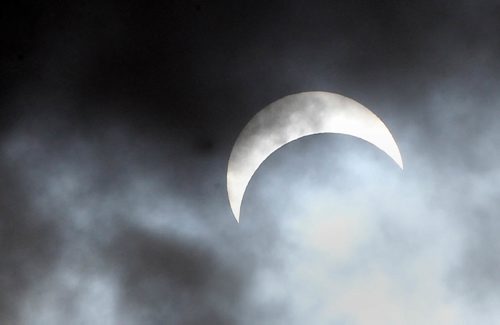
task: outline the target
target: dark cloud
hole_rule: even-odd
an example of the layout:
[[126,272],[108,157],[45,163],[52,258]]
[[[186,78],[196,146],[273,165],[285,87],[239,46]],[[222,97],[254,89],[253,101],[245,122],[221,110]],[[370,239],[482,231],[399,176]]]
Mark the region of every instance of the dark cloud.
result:
[[0,267],[0,285],[3,293],[0,298],[0,309],[2,316],[2,321],[8,323],[14,323],[25,293],[39,278],[46,277],[58,256],[61,242],[57,229],[58,225],[53,222],[44,222],[36,218],[38,211],[31,206],[31,194],[18,186],[17,181],[17,176],[20,171],[1,161],[1,176],[2,194],[0,200],[0,209],[2,218],[0,224],[0,253],[2,257],[2,267]]
[[124,293],[121,300],[124,306],[122,312],[125,324],[128,317],[138,323],[150,323],[159,324],[164,322],[201,324],[205,323],[230,324],[238,323],[238,313],[242,312],[240,302],[245,283],[244,273],[224,263],[210,247],[203,247],[203,244],[186,242],[184,238],[154,238],[150,233],[134,230],[123,232],[110,248],[108,261],[120,279],[120,286]]

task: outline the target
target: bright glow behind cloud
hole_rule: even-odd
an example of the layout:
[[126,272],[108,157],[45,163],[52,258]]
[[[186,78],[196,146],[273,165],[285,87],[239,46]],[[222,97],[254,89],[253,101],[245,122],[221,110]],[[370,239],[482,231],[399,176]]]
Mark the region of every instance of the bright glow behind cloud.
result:
[[388,129],[378,117],[365,107],[353,100],[340,95],[324,92],[308,92],[287,96],[271,104],[258,113],[247,125],[242,131],[235,144],[228,164],[227,185],[230,204],[237,221],[239,222],[240,208],[245,190],[252,176],[264,160],[275,151],[287,143],[305,136],[323,133],[338,133],[358,137],[371,143],[389,155],[402,169],[403,167],[402,159],[397,145]]

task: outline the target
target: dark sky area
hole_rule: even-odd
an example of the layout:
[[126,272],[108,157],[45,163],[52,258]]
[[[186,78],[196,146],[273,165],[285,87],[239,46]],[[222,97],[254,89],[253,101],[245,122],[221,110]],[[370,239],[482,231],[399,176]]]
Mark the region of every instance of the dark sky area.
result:
[[[500,324],[500,315],[494,306],[500,303],[500,222],[498,218],[500,169],[500,3],[493,1],[309,1],[252,2],[164,1],[101,1],[21,1],[4,4],[0,14],[0,221],[0,324]],[[327,91],[345,95],[367,106],[385,122],[399,145],[406,169],[400,174],[386,157],[366,143],[343,136],[312,136],[289,144],[267,160],[254,176],[243,202],[241,224],[236,223],[227,202],[226,169],[232,146],[242,128],[260,109],[283,96],[306,91]]]

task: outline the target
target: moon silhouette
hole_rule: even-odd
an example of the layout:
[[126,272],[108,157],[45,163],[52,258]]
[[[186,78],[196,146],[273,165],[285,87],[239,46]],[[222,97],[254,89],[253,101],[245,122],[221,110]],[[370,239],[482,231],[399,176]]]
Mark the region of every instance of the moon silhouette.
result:
[[239,222],[241,204],[247,185],[255,172],[265,159],[282,146],[290,142],[305,136],[323,133],[335,133],[349,135],[360,138],[374,145],[383,151],[396,162],[399,167],[403,170],[403,163],[399,149],[391,133],[382,121],[368,109],[356,101],[341,95],[332,93],[315,91],[295,94],[287,96],[272,103],[263,109],[252,118],[240,133],[234,145],[228,162],[227,181],[227,188],[230,205],[235,218]]

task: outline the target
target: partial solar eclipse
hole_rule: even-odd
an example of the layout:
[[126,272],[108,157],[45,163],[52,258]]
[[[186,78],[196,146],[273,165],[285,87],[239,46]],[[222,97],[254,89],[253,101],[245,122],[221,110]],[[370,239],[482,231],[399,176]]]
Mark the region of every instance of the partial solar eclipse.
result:
[[349,135],[360,138],[376,146],[392,158],[399,167],[403,170],[403,163],[399,149],[391,133],[382,121],[368,109],[356,101],[338,94],[317,91],[300,93],[287,96],[272,103],[263,109],[252,118],[241,132],[234,145],[228,162],[227,181],[227,188],[230,205],[235,218],[239,222],[241,204],[247,185],[255,172],[265,159],[282,146],[290,142],[305,136],[323,133],[335,133]]

